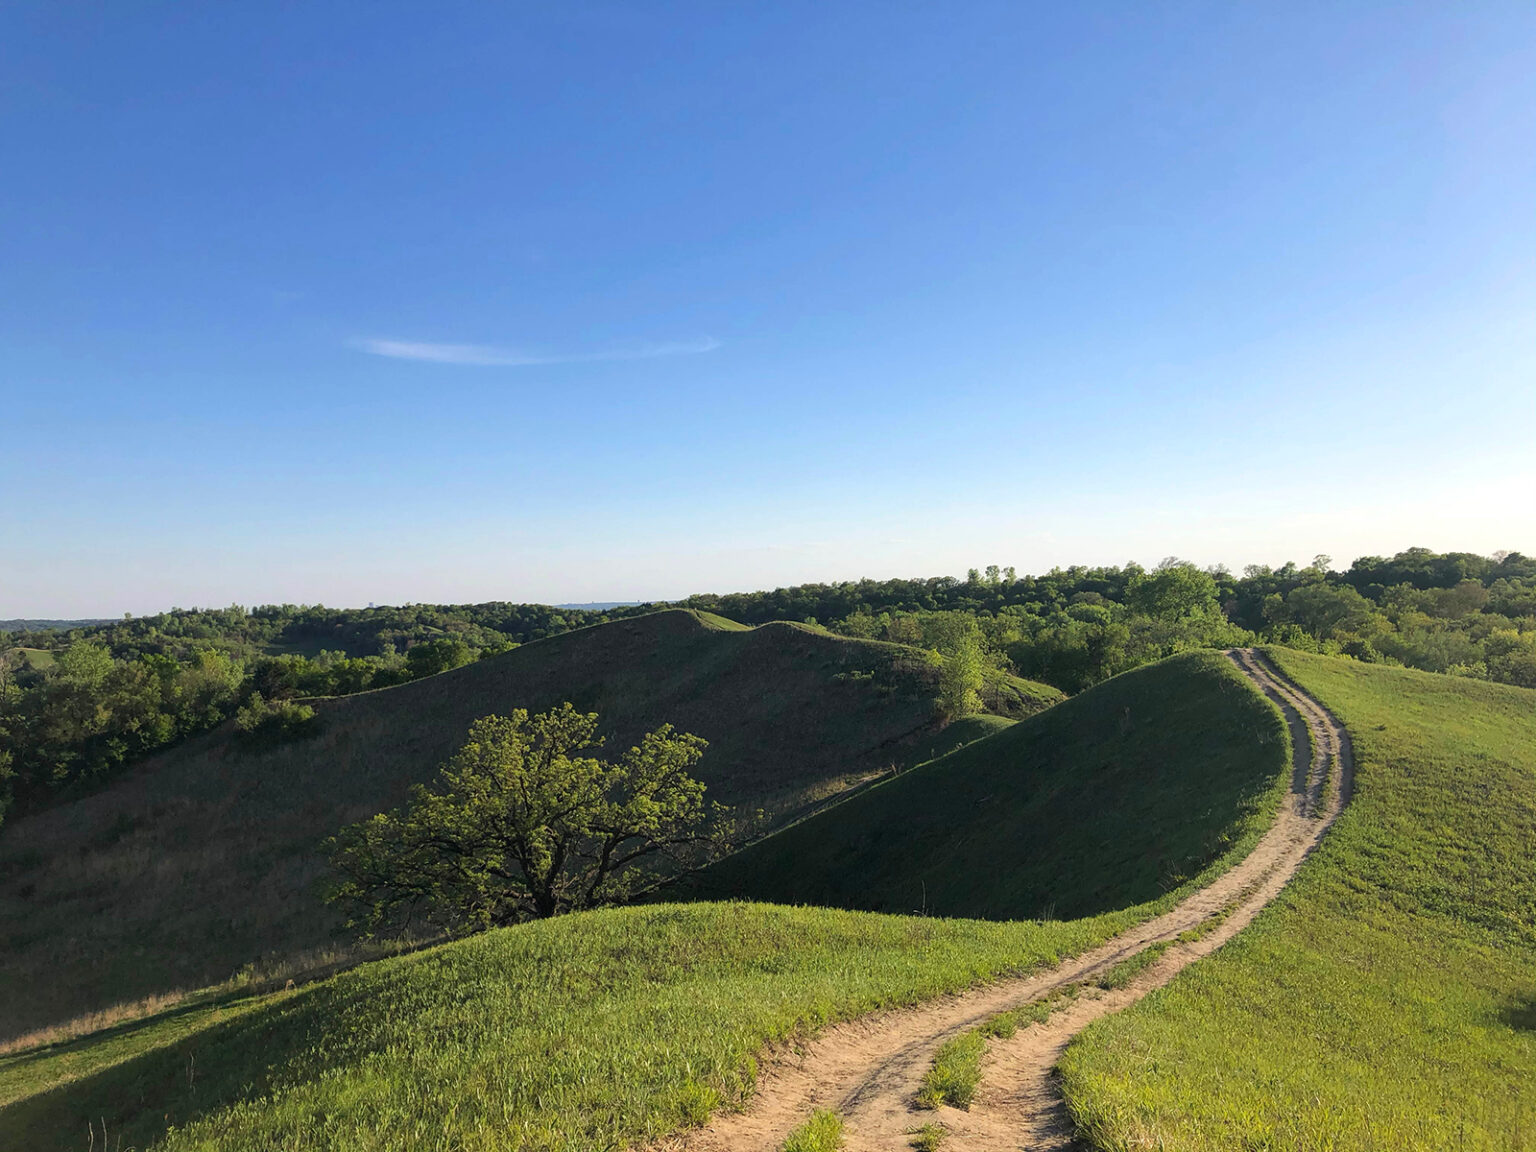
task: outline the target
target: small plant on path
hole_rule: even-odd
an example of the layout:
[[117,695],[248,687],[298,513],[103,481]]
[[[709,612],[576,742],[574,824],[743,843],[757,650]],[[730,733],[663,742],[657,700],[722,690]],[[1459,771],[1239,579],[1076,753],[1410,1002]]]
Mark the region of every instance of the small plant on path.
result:
[[968,1110],[979,1084],[981,1075],[981,1059],[986,1047],[986,1037],[978,1030],[972,1030],[952,1038],[939,1049],[932,1066],[925,1075],[917,1099],[919,1107],[936,1108],[944,1104]]
[[803,1124],[792,1132],[782,1146],[782,1152],[833,1152],[842,1147],[844,1126],[841,1117],[833,1111],[824,1109],[816,1112]]
[[930,1122],[918,1128],[910,1129],[907,1134],[913,1138],[909,1141],[910,1146],[920,1152],[937,1152],[948,1134],[948,1130],[941,1124]]
[[1125,988],[1139,975],[1149,969],[1167,950],[1174,941],[1161,941],[1150,945],[1139,952],[1114,966],[1095,981],[1098,987],[1107,991]]

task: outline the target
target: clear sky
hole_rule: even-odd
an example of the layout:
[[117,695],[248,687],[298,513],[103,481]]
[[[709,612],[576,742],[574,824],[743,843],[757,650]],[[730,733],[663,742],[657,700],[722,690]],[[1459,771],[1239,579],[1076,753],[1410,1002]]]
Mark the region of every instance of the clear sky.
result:
[[66,4],[48,0],[0,8],[0,617],[104,615],[234,603],[649,599],[854,577],[959,574],[972,565],[1155,562],[1167,554],[1232,565],[1429,548],[1536,552],[1536,4],[1158,3]]

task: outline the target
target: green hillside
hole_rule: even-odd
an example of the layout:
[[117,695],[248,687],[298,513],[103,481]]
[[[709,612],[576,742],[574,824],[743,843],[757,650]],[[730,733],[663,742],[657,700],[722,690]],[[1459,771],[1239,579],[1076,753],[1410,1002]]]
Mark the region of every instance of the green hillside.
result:
[[735,854],[662,894],[706,899],[733,898],[1000,919],[1087,915],[1155,898],[1195,875],[1230,847],[1268,824],[1283,785],[1289,745],[1280,717],[1223,656],[1208,652],[1183,655],[1119,676],[1046,712],[880,784]]
[[1336,1150],[1514,1150],[1536,1146],[1536,759],[1536,691],[1276,650],[1271,658],[1342,720],[1351,734],[1357,767],[1354,798],[1317,852],[1276,904],[1235,940],[1135,1007],[1094,1025],[1069,1051],[1063,1065],[1068,1101],[1097,1148]]
[[[208,1152],[460,1149],[477,1152],[554,1152],[617,1149],[701,1119],[718,1104],[738,1099],[752,1080],[755,1054],[770,1041],[883,1007],[932,997],[1005,972],[1029,970],[1096,943],[1149,910],[1063,924],[1000,924],[735,904],[697,904],[586,912],[493,932],[409,956],[372,963],[294,992],[158,1018],[67,1045],[0,1059],[0,1148],[68,1152],[82,1148],[88,1122],[127,1148]],[[168,1122],[186,1130],[165,1136]]]
[[0,651],[0,657],[13,656],[18,664],[35,669],[43,670],[53,667],[55,660],[55,653],[47,649],[18,647],[7,650]]
[[[673,1130],[745,1095],[763,1045],[841,1019],[1053,963],[1171,905],[1180,893],[1162,893],[1153,879],[1153,901],[1075,921],[1001,923],[736,903],[666,904],[579,914],[502,930],[405,956],[369,963],[293,991],[198,1000],[76,1040],[0,1057],[0,1131],[31,1150],[75,1148],[88,1122],[138,1149],[357,1148],[570,1149],[617,1148]],[[1145,808],[1141,820],[1153,845],[1185,846],[1193,791],[1177,782],[1184,773],[1202,783],[1200,843],[1226,845],[1216,869],[1245,851],[1285,774],[1286,748],[1277,716],[1218,655],[1182,657],[1113,682],[1053,710],[1070,718],[1058,728],[972,719],[907,748],[915,760],[967,735],[991,731],[981,746],[1035,732],[1011,765],[1038,783],[1052,773],[1109,788],[1144,777],[1184,799]],[[1123,861],[1112,852],[1090,857],[1069,839],[1036,843],[1065,853],[1084,892],[1114,891]],[[939,780],[963,749],[894,780]],[[840,644],[798,628],[783,635],[795,643]],[[982,808],[990,820],[1010,826],[1009,804]],[[716,634],[748,642],[776,629]],[[1265,804],[1256,815],[1242,798]],[[1076,775],[1067,762],[1085,756]]]
[[[0,1038],[126,1001],[213,984],[253,961],[269,969],[308,964],[336,944],[337,914],[315,898],[320,842],[346,822],[401,802],[412,783],[430,778],[480,715],[523,707],[538,710],[565,700],[598,712],[620,746],[664,720],[711,741],[698,772],[714,800],[786,816],[930,752],[936,671],[923,654],[894,645],[844,639],[796,624],[750,628],[680,609],[575,631],[404,686],[317,702],[319,734],[298,743],[253,752],[234,741],[227,727],[151,758],[98,794],[15,821],[0,833],[0,988],[28,988],[28,996],[0,996]],[[1003,701],[1018,714],[1059,699],[1057,691],[1011,678]]]

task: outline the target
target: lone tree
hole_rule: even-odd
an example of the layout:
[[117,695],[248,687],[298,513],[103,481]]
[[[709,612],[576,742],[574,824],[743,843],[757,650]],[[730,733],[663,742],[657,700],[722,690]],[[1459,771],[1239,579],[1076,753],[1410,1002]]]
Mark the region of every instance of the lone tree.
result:
[[661,725],[615,761],[599,759],[598,716],[566,704],[535,716],[520,708],[508,716],[486,716],[471,725],[468,741],[444,767],[434,787],[418,785],[406,807],[347,826],[327,844],[340,878],[326,898],[352,905],[352,924],[373,931],[422,919],[456,931],[473,931],[610,903],[630,895],[663,856],[697,860],[708,855],[723,808],[704,802],[705,785],[688,774],[707,745],[702,738]]
[[980,711],[982,706],[981,691],[985,684],[986,661],[974,623],[966,621],[964,625],[950,630],[950,635],[942,637],[939,651],[943,657],[939,678],[938,712],[945,720],[954,720]]

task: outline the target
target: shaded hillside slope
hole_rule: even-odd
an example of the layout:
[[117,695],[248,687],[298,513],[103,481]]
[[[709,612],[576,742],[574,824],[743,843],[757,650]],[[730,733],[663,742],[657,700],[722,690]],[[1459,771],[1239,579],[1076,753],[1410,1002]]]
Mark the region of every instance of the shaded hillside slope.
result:
[[[895,646],[845,640],[797,625],[770,625],[755,630],[680,609],[568,633],[438,676],[385,690],[317,702],[320,732],[310,739],[260,752],[244,751],[223,728],[151,759],[99,794],[18,821],[0,831],[0,987],[27,987],[29,995],[0,997],[0,1038],[125,1000],[221,981],[248,962],[283,963],[331,943],[337,917],[314,896],[321,841],[344,823],[403,801],[410,784],[429,779],[479,715],[522,707],[541,709],[567,699],[601,713],[614,742],[622,747],[662,720],[706,737],[711,745],[698,771],[717,801],[791,813],[904,761],[930,731],[935,672],[918,653]],[[1012,689],[1017,708],[1046,704],[1055,691],[1020,681]]]
[[1536,691],[1274,649],[1273,661],[1344,723],[1352,738],[1355,772],[1351,803],[1289,889],[1240,936],[1140,1004],[1087,1030],[1062,1061],[1067,1099],[1092,1148],[1158,1148],[1205,1152],[1235,1148],[1370,1150],[1513,1150],[1536,1147],[1536,766]]
[[1270,821],[1283,783],[1289,750],[1282,719],[1222,655],[1207,652],[1182,655],[1117,677],[1046,712],[885,782],[757,843],[663,892],[664,897],[738,898],[889,911],[1010,919],[1057,915],[1082,916],[1155,898],[1195,875],[1239,840]]

